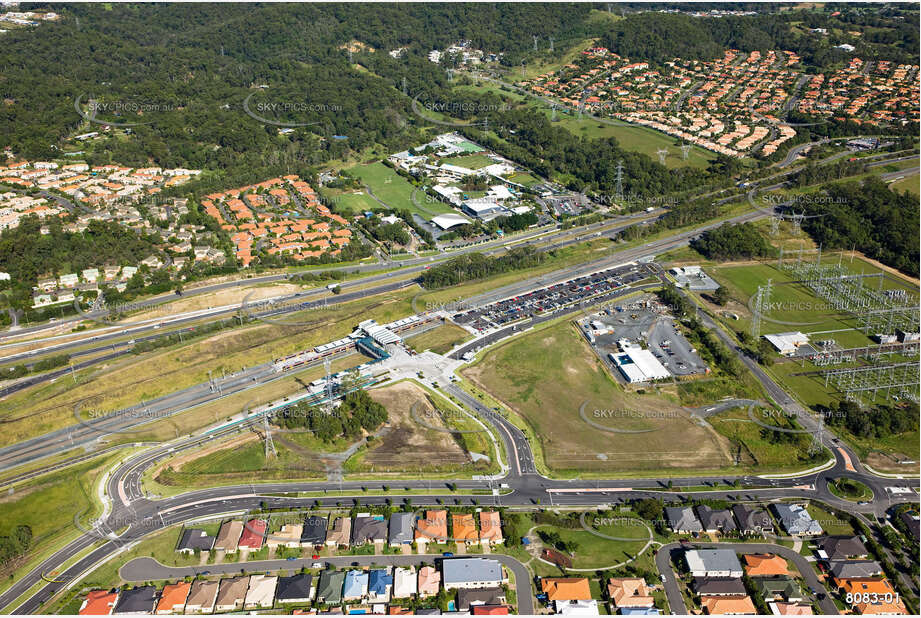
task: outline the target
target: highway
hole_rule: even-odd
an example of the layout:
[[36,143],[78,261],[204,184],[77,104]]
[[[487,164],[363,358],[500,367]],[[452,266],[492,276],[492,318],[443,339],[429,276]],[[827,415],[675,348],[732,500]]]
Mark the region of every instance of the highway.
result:
[[[658,497],[672,503],[689,497],[723,499],[738,502],[777,500],[783,498],[816,499],[849,512],[860,512],[872,517],[883,515],[888,506],[903,501],[917,501],[917,494],[891,494],[889,487],[917,487],[917,479],[884,480],[865,471],[855,454],[826,432],[823,442],[836,459],[832,468],[781,479],[705,475],[671,479],[676,487],[741,483],[740,487],[695,492],[691,495],[669,490],[662,479],[600,479],[593,481],[549,479],[538,473],[528,439],[517,427],[448,380],[444,387],[470,412],[494,426],[511,464],[507,475],[501,479],[511,492],[492,499],[506,506],[534,507],[543,504],[590,507],[615,504],[645,497]],[[306,508],[312,506],[317,498],[296,498],[297,492],[337,492],[327,502],[356,500],[363,504],[383,504],[388,500],[386,484],[364,481],[271,483],[202,489],[155,501],[144,495],[141,484],[144,471],[161,459],[201,444],[207,437],[198,436],[157,446],[126,459],[109,476],[106,492],[113,504],[106,521],[52,556],[0,596],[0,607],[5,607],[41,579],[41,574],[57,568],[71,556],[97,543],[106,542],[57,576],[58,581],[47,583],[13,611],[17,613],[35,613],[71,580],[78,580],[85,571],[123,547],[169,525],[203,517],[257,509],[263,504],[271,508]],[[421,480],[399,481],[401,487],[428,492],[411,496],[417,505],[486,503],[488,496],[462,496],[465,490],[476,489],[485,490],[496,486],[497,480],[461,480],[436,482]],[[859,505],[836,498],[827,488],[828,479],[846,476],[867,484],[877,497],[870,505]],[[796,413],[807,430],[811,417],[747,357],[741,356],[771,396],[784,410]],[[713,322],[709,323],[732,349],[741,352]],[[116,539],[106,541],[106,534],[128,527]]]

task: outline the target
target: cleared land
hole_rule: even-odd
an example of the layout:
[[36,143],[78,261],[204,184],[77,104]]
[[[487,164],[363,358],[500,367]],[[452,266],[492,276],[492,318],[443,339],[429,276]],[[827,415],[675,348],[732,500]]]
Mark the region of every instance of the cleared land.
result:
[[[349,473],[423,473],[427,474],[466,470],[472,473],[480,473],[489,467],[489,461],[473,462],[467,448],[492,448],[483,439],[488,437],[484,432],[472,434],[450,433],[450,429],[460,428],[471,429],[476,426],[471,422],[464,421],[455,408],[440,398],[436,399],[417,383],[404,381],[381,388],[373,389],[368,392],[374,400],[384,405],[388,412],[387,428],[381,435],[346,463]],[[493,456],[491,449],[484,454]],[[446,413],[437,414],[436,409]]]
[[[549,327],[525,334],[487,352],[479,362],[463,371],[464,376],[517,412],[529,423],[540,440],[547,467],[557,473],[588,471],[627,475],[652,470],[718,469],[732,464],[727,441],[709,427],[694,420],[668,397],[651,391],[626,393],[613,379],[569,321],[562,321]],[[623,430],[643,433],[619,433]]]

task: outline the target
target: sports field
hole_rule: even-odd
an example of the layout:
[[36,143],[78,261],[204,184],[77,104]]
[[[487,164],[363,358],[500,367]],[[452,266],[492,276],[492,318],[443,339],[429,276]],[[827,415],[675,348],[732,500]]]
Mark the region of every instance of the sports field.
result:
[[399,210],[405,209],[418,214],[427,219],[439,214],[454,212],[452,208],[440,202],[425,200],[425,194],[419,191],[416,197],[420,204],[418,207],[412,198],[415,187],[394,170],[380,162],[367,165],[361,165],[348,169],[350,173],[360,178],[373,195],[371,199],[376,198],[391,208]]
[[439,161],[443,164],[455,165],[475,170],[492,165],[494,161],[484,154],[471,154],[444,158]]
[[607,372],[584,340],[567,320],[548,327],[527,333],[487,352],[479,362],[462,371],[463,375],[524,418],[539,438],[547,467],[555,473],[594,472],[617,475],[655,470],[718,469],[731,464],[728,442],[711,429],[691,419],[687,412],[674,403],[674,395],[664,392],[626,393]]

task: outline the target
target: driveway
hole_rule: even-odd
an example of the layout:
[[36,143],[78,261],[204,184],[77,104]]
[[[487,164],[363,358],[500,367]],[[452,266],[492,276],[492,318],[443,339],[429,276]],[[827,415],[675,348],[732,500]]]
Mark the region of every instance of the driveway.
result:
[[[418,566],[424,563],[430,564],[444,559],[441,554],[423,554],[417,555],[339,556],[318,559],[271,560],[183,567],[168,567],[149,557],[135,558],[121,567],[119,574],[123,580],[131,582],[141,582],[163,580],[175,580],[193,576],[206,572],[212,575],[237,575],[243,570],[249,573],[276,571],[284,569],[290,572],[305,567],[310,568],[314,562],[328,563],[337,568],[349,567],[354,563],[360,566]],[[526,567],[515,559],[501,554],[471,554],[466,557],[482,557],[498,561],[514,574],[519,614],[524,615],[534,614],[534,596],[531,589],[530,575]]]
[[[696,548],[715,548],[732,549],[739,553],[774,553],[794,563],[810,589],[825,593],[825,597],[819,601],[809,590],[804,590],[804,598],[809,601],[815,601],[824,615],[838,615],[839,613],[831,597],[825,587],[819,580],[810,563],[803,556],[789,548],[769,543],[690,543]],[[660,574],[664,573],[666,577],[665,589],[672,614],[686,614],[687,610],[685,606],[673,571],[668,560],[674,551],[677,556],[682,546],[678,543],[671,543],[660,548],[656,558],[656,564]]]

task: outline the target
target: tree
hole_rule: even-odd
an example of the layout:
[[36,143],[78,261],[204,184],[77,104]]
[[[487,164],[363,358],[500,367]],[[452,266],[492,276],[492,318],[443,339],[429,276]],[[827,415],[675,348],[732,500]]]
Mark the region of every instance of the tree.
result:
[[728,290],[725,286],[721,286],[714,291],[713,296],[714,300],[718,305],[723,306],[730,300],[730,294]]

